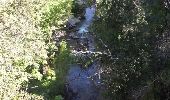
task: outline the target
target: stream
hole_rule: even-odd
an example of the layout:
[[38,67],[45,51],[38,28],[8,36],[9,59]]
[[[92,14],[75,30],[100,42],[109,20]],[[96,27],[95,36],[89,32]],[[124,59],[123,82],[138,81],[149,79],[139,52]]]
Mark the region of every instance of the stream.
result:
[[[100,74],[100,70],[101,70],[97,61],[95,61],[87,67],[89,68],[82,68],[84,67],[77,64],[75,64],[71,65],[69,70],[68,73],[66,81],[67,81],[66,90],[66,96],[65,100],[104,100],[102,99],[101,98],[101,89]],[[88,46],[87,51],[89,51],[94,52],[95,50],[94,40],[93,36],[89,33],[89,27],[91,23],[92,25],[94,15],[95,13],[95,7],[93,4],[92,6],[85,9],[85,20],[81,21],[81,23],[77,26],[77,30],[79,30],[74,34],[78,34],[80,42],[83,42],[84,38],[86,38],[88,39],[87,48]],[[78,50],[77,52],[79,52]]]

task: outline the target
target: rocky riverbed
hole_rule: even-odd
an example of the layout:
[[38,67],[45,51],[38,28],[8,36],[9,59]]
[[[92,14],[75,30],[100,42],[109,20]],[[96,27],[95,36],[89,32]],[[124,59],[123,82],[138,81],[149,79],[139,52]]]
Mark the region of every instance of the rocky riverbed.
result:
[[[68,73],[66,81],[66,95],[65,100],[102,100],[101,95],[101,84],[100,75],[102,70],[100,67],[100,66],[97,61],[94,61],[86,68],[85,69],[83,65],[76,64],[72,64]],[[90,52],[94,52],[95,50],[94,39],[92,34],[90,33],[88,28],[93,21],[94,13],[95,15],[95,7],[94,5],[85,9],[85,20],[81,20],[81,22],[75,27],[75,31],[70,32],[69,35],[69,44],[72,52],[73,50],[74,52],[75,53],[71,52],[76,56],[76,54],[80,54],[81,57],[81,52],[86,52],[86,51]],[[90,56],[91,55],[87,53],[86,55]],[[78,22],[78,20],[75,20],[75,22]]]

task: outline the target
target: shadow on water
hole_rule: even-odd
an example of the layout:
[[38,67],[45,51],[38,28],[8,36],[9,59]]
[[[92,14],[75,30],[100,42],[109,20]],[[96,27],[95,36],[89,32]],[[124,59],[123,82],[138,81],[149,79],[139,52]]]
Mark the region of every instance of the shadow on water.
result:
[[67,80],[68,83],[66,87],[67,87],[67,96],[66,100],[99,100],[100,91],[99,91],[101,83],[100,85],[100,78],[99,73],[98,75],[100,69],[99,68],[97,65],[97,62],[94,62],[91,66],[85,69],[78,65],[72,65],[68,75]]

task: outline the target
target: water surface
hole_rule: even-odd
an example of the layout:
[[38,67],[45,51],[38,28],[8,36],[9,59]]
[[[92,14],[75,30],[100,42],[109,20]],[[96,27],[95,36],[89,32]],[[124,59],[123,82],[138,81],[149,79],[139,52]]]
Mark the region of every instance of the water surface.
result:
[[[67,91],[67,96],[66,100],[102,100],[99,98],[100,92],[100,69],[97,63],[98,62],[94,62],[87,68],[82,68],[84,67],[77,64],[71,65],[67,78],[67,87],[66,85]],[[86,8],[85,19],[78,27],[78,31],[77,34],[79,34],[81,38],[80,39],[83,37],[86,38],[90,38],[85,35],[88,31],[89,26],[90,26],[93,21],[93,19],[95,12],[95,7],[93,4],[93,6]],[[94,43],[93,39],[91,38],[88,43],[89,47],[88,48],[89,51],[93,51],[95,50]]]

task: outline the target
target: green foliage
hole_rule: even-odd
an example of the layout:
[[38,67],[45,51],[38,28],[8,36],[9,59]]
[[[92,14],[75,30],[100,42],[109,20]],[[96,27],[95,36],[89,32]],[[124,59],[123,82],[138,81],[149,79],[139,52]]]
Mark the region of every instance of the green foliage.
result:
[[[57,91],[61,91],[63,89],[58,88],[63,82],[56,81],[56,76],[57,72],[53,64],[56,59],[55,52],[59,48],[56,48],[51,38],[51,33],[52,28],[60,28],[60,26],[66,22],[68,17],[71,13],[72,0],[14,0],[4,0],[0,2],[0,34],[1,32],[0,41],[0,84],[0,99],[5,100],[11,99],[18,100],[27,99],[29,100],[34,98],[35,100],[43,99],[43,96],[47,97],[49,90],[54,92],[58,89]],[[39,86],[38,95],[32,94],[36,92],[31,91],[28,93],[24,90],[28,88],[32,88],[37,86],[35,85]],[[49,70],[41,70],[42,68],[46,68]],[[58,92],[56,92],[52,97],[56,96]],[[56,89],[55,84],[59,84]],[[44,95],[43,94],[44,89],[46,89]],[[45,71],[45,73],[42,72]]]
[[84,10],[86,6],[85,4],[80,5],[80,4],[76,2],[80,0],[74,0],[72,5],[72,9],[71,10],[75,17],[82,17],[84,14],[85,13]]
[[64,41],[63,40],[60,44],[60,47],[59,52],[60,52],[58,56],[56,58],[55,62],[55,66],[56,70],[55,70],[57,74],[56,78],[57,76],[57,80],[58,79],[63,82],[65,81],[64,78],[65,80],[66,72],[69,70],[68,65],[72,62],[71,58],[72,59],[70,55],[70,52],[67,48],[67,43]]
[[[148,1],[142,0],[137,2],[134,0],[102,0],[98,1],[97,8],[97,12],[98,20],[95,21],[92,27],[93,31],[98,34],[96,35],[103,40],[106,44],[108,48],[111,52],[113,57],[117,59],[111,61],[110,57],[102,57],[102,60],[106,67],[104,68],[108,70],[104,75],[104,81],[108,87],[108,96],[111,96],[112,99],[124,100],[131,95],[132,91],[136,90],[141,87],[147,85],[148,80],[152,80],[154,76],[154,70],[152,70],[152,67],[155,67],[153,63],[154,59],[153,52],[155,44],[154,43],[157,37],[161,35],[165,31],[167,26],[166,23],[167,19],[166,18],[167,16],[164,4],[161,0]],[[101,45],[97,45],[101,48],[105,47]]]
[[[30,71],[32,76],[33,77],[29,78],[28,87],[28,92],[36,94],[43,95],[45,99],[50,99],[55,100],[53,99],[62,100],[64,99],[60,98],[62,97],[57,95],[64,95],[64,85],[66,77],[66,74],[69,69],[69,64],[70,64],[72,60],[71,59],[69,50],[67,48],[67,43],[64,41],[63,40],[60,44],[59,50],[59,54],[57,56],[56,53],[51,61],[51,66],[45,66],[43,65],[38,68],[33,67],[27,67],[30,69],[26,70],[30,73]],[[39,75],[36,73],[40,73]],[[40,76],[40,80],[39,78]]]
[[45,39],[46,39],[50,40],[48,39],[52,37],[48,37],[52,35],[50,34],[52,29],[54,29],[62,27],[63,24],[67,21],[68,17],[71,13],[72,5],[72,0],[54,0],[50,1],[46,8],[43,10],[46,12],[42,13],[42,18],[41,18],[42,20],[40,21],[40,25],[42,32],[44,32]]
[[38,21],[36,20],[37,16],[35,16],[34,12],[40,9],[40,2],[24,0],[9,0],[4,0],[6,1],[0,3],[0,17],[1,21],[0,26],[0,31],[1,35],[0,40],[0,66],[2,67],[0,70],[2,72],[2,76],[0,76],[0,81],[2,84],[0,85],[1,89],[0,95],[1,99],[9,99],[22,97],[25,95],[29,97],[30,95],[26,93],[22,90],[20,95],[21,82],[29,80],[26,78],[29,77],[29,74],[24,72],[24,71],[26,67],[27,66],[32,64],[37,66],[37,61],[44,61],[44,63],[47,57],[47,53],[45,49],[46,48],[45,44],[42,40],[42,36],[40,31],[34,26],[37,25]]
[[88,6],[92,6],[95,2],[94,1],[96,0],[87,0],[87,4]]
[[62,100],[64,99],[60,96],[56,96],[55,99],[56,100]]

